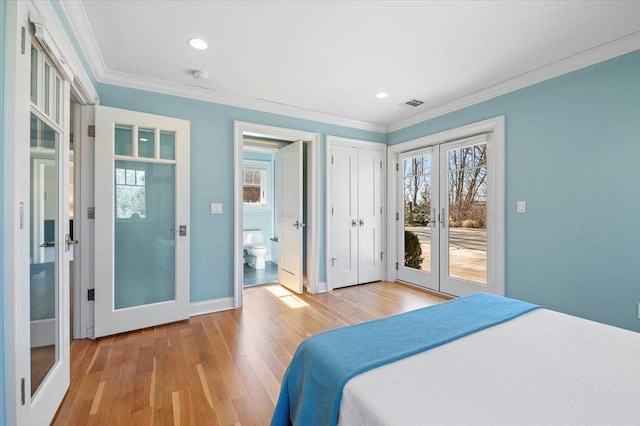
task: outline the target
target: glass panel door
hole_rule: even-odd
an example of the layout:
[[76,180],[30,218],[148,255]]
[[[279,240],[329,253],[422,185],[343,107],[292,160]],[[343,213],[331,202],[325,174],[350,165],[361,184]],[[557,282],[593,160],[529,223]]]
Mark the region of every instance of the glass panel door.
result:
[[70,91],[68,82],[64,80],[41,46],[34,39],[30,56],[24,58],[30,66],[23,69],[30,83],[23,97],[30,104],[24,123],[30,127],[19,140],[18,161],[23,176],[18,185],[22,193],[20,207],[25,214],[20,216],[24,231],[19,251],[24,260],[20,285],[19,322],[20,370],[18,374],[22,389],[22,402],[18,410],[18,424],[49,424],[69,385],[70,324],[69,319],[69,268],[70,254],[66,236],[69,232],[69,123]]
[[445,293],[459,296],[479,291],[487,291],[488,262],[487,215],[488,186],[487,173],[488,158],[486,135],[481,135],[405,153],[399,155],[398,202],[402,208],[399,220],[398,248],[399,252],[398,279]]
[[98,337],[186,319],[189,315],[189,121],[100,106],[96,108],[95,183],[96,187],[95,312],[94,335]]
[[400,156],[399,162],[400,168],[399,188],[400,202],[403,207],[399,223],[399,252],[402,260],[398,266],[398,275],[399,279],[417,284],[431,289],[438,290],[438,238],[439,234],[437,206],[438,202],[438,164],[437,147],[405,154]]
[[488,191],[487,168],[487,146],[486,137],[480,136],[444,144],[440,146],[440,163],[444,166],[442,172],[440,202],[442,216],[446,219],[443,224],[443,232],[441,236],[441,259],[442,269],[440,291],[460,296],[480,291],[487,291],[487,203]]

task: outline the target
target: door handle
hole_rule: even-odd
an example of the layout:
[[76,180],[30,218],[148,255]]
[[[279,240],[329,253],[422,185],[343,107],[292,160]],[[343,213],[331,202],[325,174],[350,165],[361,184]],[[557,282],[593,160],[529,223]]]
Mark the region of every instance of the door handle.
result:
[[298,221],[297,221],[293,223],[293,226],[297,229],[303,228],[307,225],[305,223]]
[[364,224],[364,220],[360,219],[359,221],[359,225],[362,226],[364,226],[365,222]]
[[436,210],[436,208],[432,208],[432,215],[430,219],[430,222],[431,228],[435,228],[438,220]]
[[54,247],[55,245],[55,241],[45,241],[38,247]]
[[72,245],[76,245],[78,244],[78,240],[71,240],[70,236],[71,235],[67,234],[65,236],[66,250],[64,251],[69,251]]
[[356,219],[352,219],[351,225],[352,227],[356,227],[357,226],[357,222]]
[[445,215],[445,208],[442,208],[441,211],[441,217],[440,221],[442,229],[443,228],[445,228],[445,220],[446,222]]
[[170,231],[174,232],[178,232],[179,236],[186,236],[187,234],[187,226],[185,225],[179,225],[178,228],[171,228]]

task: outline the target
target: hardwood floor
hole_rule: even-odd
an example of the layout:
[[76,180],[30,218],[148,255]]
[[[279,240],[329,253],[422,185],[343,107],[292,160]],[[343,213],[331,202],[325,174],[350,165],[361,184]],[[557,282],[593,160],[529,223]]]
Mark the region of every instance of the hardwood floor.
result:
[[306,337],[325,330],[404,312],[444,301],[442,297],[404,285],[382,282],[351,287],[317,295],[294,295],[278,285],[268,285],[244,289],[244,308],[193,317],[185,321],[95,340],[76,340],[71,345],[71,386],[52,424],[58,425],[233,425],[268,425],[278,396],[281,380],[297,346]]

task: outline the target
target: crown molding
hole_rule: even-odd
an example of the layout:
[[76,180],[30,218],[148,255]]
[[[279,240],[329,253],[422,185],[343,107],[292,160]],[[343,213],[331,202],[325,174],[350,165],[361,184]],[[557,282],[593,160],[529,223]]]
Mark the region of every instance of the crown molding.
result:
[[466,95],[435,106],[414,116],[388,124],[386,131],[390,133],[464,108],[520,89],[603,61],[640,49],[640,31],[639,31],[584,51],[496,84]]
[[90,26],[86,12],[81,1],[60,1],[60,5],[83,52],[96,79],[100,82],[100,78],[107,70],[106,65],[98,47],[94,34]]
[[64,12],[98,82],[117,85],[232,106],[353,128],[384,133],[390,133],[494,98],[597,63],[640,49],[640,31],[631,34],[573,55],[555,62],[460,97],[430,107],[419,114],[387,124],[374,123],[351,119],[284,104],[226,93],[210,89],[146,78],[108,70],[102,57],[81,1],[68,2],[60,2]]
[[97,79],[101,83],[110,84],[182,97],[264,112],[319,122],[375,132],[385,133],[387,127],[383,124],[371,123],[342,117],[284,104],[236,95],[202,87],[157,80],[113,71],[107,71]]

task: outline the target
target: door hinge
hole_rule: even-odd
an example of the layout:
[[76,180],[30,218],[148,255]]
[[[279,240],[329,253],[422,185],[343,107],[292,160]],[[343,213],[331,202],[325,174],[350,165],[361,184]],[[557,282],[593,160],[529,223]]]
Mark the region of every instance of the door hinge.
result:
[[380,214],[382,215],[383,214],[382,207],[380,207]]
[[380,161],[380,169],[384,168],[383,167],[382,161]]
[[22,27],[21,28],[21,54],[25,54],[26,50],[26,30],[24,26]]
[[21,396],[21,405],[25,405],[25,378],[21,378],[20,388]]
[[384,252],[380,252],[380,260],[383,260],[383,256]]
[[332,217],[334,214],[334,209],[332,206],[331,211]]
[[19,205],[19,229],[24,229],[24,202],[20,202]]
[[397,213],[395,214],[396,218],[396,221],[400,220],[399,219],[399,213]]
[[88,137],[95,137],[95,125],[88,125]]
[[95,207],[88,207],[87,210],[87,218],[90,219],[95,219]]
[[399,171],[399,164],[397,163],[396,162],[395,167],[396,171]]
[[334,164],[334,157],[332,154],[331,159],[331,164]]
[[336,258],[333,258],[331,259],[332,265],[333,268],[335,265],[335,261],[338,259]]
[[399,264],[400,263],[396,262],[395,267],[396,270],[400,269],[399,268]]
[[90,301],[95,301],[95,289],[88,289],[88,296],[87,300]]

